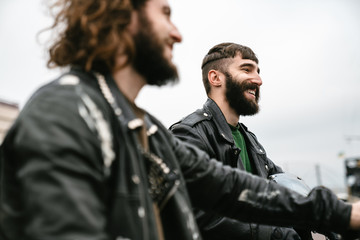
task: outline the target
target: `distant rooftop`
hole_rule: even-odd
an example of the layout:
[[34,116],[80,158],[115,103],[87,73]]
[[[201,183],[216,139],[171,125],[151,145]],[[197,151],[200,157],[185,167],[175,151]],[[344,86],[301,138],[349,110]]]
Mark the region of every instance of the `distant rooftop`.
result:
[[19,108],[19,104],[17,103],[6,100],[0,98],[0,105],[3,105],[12,107]]

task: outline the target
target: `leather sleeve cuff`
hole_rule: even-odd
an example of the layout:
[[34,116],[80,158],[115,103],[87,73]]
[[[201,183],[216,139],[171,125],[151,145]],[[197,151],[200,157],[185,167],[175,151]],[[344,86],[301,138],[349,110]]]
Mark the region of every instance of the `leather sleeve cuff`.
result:
[[323,216],[321,221],[324,225],[319,227],[321,228],[330,229],[335,232],[343,232],[349,229],[352,206],[351,204],[345,202],[338,199],[337,196],[328,189],[323,187],[316,187],[311,191],[316,195],[319,200],[321,199],[322,204],[322,211],[319,212],[315,210],[314,214]]

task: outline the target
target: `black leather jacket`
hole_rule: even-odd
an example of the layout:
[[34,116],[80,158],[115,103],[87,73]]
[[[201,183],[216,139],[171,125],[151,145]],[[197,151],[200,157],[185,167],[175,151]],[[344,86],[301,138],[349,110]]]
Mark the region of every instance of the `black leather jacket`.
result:
[[[179,122],[172,125],[170,129],[174,134],[182,140],[195,145],[209,154],[211,158],[214,158],[228,165],[244,170],[240,155],[241,149],[237,148],[234,142],[231,130],[222,112],[215,102],[209,98],[202,108],[185,117]],[[298,235],[293,229],[276,227],[247,223],[237,222],[231,219],[222,217],[212,213],[206,213],[196,209],[196,218],[203,236],[205,240],[265,239],[299,239]],[[282,172],[281,168],[273,163],[267,156],[265,150],[257,140],[256,136],[248,130],[246,126],[240,123],[241,131],[245,139],[248,153],[251,160],[252,168],[255,174],[266,179],[273,174]]]
[[[103,240],[127,239],[138,240],[158,240],[155,222],[155,216],[150,197],[144,156],[140,152],[138,148],[137,127],[143,123],[137,120],[132,110],[110,75],[105,77],[120,109],[117,113],[122,117],[121,124],[110,105],[105,99],[93,74],[73,70],[67,75],[49,84],[37,91],[23,109],[13,126],[9,131],[0,149],[0,239],[17,240],[66,240],[70,239]],[[207,211],[213,211],[231,218],[247,221],[278,225],[291,225],[321,229],[345,230],[349,225],[351,206],[340,201],[326,188],[315,188],[307,198],[276,184],[223,165],[195,147],[177,139],[153,116],[146,114],[145,119],[148,130],[150,150],[179,175],[179,185],[161,212],[161,216],[166,240],[176,240],[201,239],[191,209],[190,199],[194,206]]]

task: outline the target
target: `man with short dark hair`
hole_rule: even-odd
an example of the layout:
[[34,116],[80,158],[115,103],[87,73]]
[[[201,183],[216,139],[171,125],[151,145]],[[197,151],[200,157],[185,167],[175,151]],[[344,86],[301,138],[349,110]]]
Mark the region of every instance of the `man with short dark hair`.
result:
[[192,211],[192,206],[240,220],[279,225],[294,225],[319,230],[333,229],[342,232],[349,228],[360,229],[360,203],[350,205],[339,201],[330,190],[318,188],[305,197],[271,182],[222,165],[194,146],[182,142],[175,137],[152,115],[136,106],[135,99],[145,84],[160,85],[177,78],[176,66],[171,62],[173,44],[181,41],[181,36],[170,17],[171,11],[167,0],[59,0],[54,3],[55,17],[54,27],[60,35],[51,47],[49,65],[55,67],[66,67],[66,71],[57,79],[39,89],[30,99],[9,131],[0,149],[0,239],[15,240],[25,239],[38,240],[119,240],[123,239],[150,240],[166,239],[173,240],[201,239]]
[[[249,131],[245,125],[239,122],[241,116],[248,116],[256,114],[259,110],[260,87],[262,83],[257,55],[248,47],[238,44],[228,42],[219,44],[211,48],[204,58],[201,66],[203,83],[208,98],[202,109],[195,111],[170,127],[171,131],[180,139],[194,145],[208,153],[210,157],[214,158],[227,165],[267,179],[274,174],[283,173],[282,169],[268,158],[264,149],[253,133]],[[207,240],[238,239],[297,239],[301,238],[293,229],[287,228],[274,227],[252,223],[243,223],[217,214],[213,212],[205,212],[195,208],[196,217],[202,236]],[[298,231],[302,238],[309,237],[310,231]]]

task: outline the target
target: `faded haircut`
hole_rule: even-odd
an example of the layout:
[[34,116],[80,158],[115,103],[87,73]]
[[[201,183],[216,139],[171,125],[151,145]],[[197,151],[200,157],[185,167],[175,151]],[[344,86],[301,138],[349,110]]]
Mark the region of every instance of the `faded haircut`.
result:
[[202,77],[205,90],[208,95],[211,89],[208,79],[208,72],[211,70],[217,70],[223,73],[226,73],[228,67],[231,62],[231,58],[233,58],[239,55],[244,59],[250,59],[258,64],[258,59],[253,51],[249,47],[234,43],[227,42],[225,43],[221,43],[216,45],[210,49],[204,58],[201,66],[202,70]]

